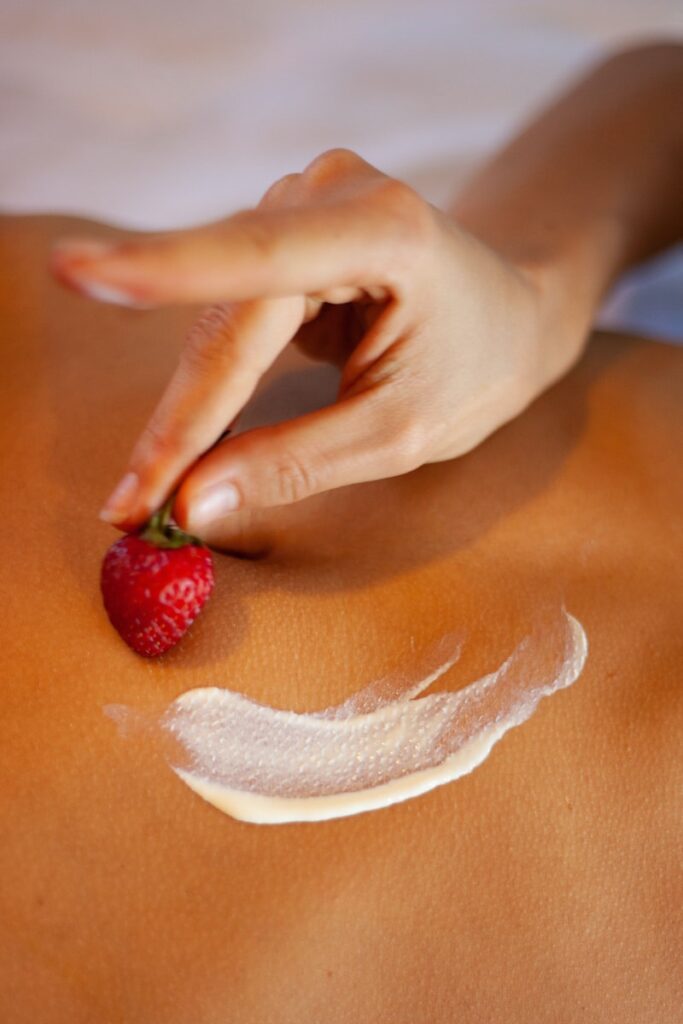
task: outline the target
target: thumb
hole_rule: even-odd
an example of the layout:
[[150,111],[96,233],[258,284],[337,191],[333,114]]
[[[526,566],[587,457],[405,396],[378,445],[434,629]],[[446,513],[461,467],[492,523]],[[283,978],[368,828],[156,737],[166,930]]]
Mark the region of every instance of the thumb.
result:
[[326,408],[278,425],[259,428],[226,440],[201,459],[185,479],[179,492],[174,511],[176,519],[189,532],[219,547],[227,545],[232,537],[247,532],[250,513],[260,509],[290,504],[318,493],[351,484],[397,475],[417,466],[420,462],[414,443],[415,431],[406,428],[404,411],[380,389],[353,394]]

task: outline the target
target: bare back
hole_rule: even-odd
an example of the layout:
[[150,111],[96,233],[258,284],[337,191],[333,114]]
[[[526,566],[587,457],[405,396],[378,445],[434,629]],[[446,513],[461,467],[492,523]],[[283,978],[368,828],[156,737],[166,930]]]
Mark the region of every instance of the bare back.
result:
[[[98,593],[99,561],[115,533],[96,519],[97,508],[162,386],[193,311],[133,312],[96,306],[57,290],[44,272],[50,240],[73,226],[58,218],[7,220],[2,228],[2,398],[4,517],[0,828],[0,993],[3,1022],[54,1024],[287,1024],[304,1021],[378,1024],[631,1022],[660,1024],[682,1020],[681,734],[683,350],[634,339],[597,337],[577,370],[471,455],[397,479],[329,493],[263,522],[269,555],[255,562],[217,555],[217,592],[185,643],[157,663],[144,662],[125,647],[105,619]],[[497,666],[547,608],[561,603],[584,624],[590,647],[587,666],[575,686],[544,703],[530,722],[506,736],[479,770],[418,799],[346,820],[267,827],[242,824],[216,811],[182,785],[144,734],[122,738],[101,709],[112,702],[153,710],[193,686],[224,685],[276,706],[304,710],[325,707],[392,669],[403,668],[446,631],[463,631],[465,652],[442,686],[454,690]]]

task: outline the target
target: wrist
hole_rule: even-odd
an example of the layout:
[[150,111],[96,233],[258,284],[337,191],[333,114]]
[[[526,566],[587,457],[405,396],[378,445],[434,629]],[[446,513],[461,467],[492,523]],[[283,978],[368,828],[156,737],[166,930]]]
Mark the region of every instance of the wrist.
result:
[[618,204],[587,201],[578,209],[568,205],[549,208],[543,201],[542,188],[521,188],[514,194],[491,195],[489,188],[469,188],[451,208],[450,214],[457,223],[496,253],[531,287],[535,296],[537,315],[537,377],[535,383],[539,392],[561,377],[579,357],[586,343],[595,314],[606,291],[630,261],[634,231],[627,211]]
[[539,369],[542,387],[547,387],[562,376],[579,358],[587,342],[596,313],[606,292],[622,268],[625,233],[622,226],[614,218],[593,221],[589,229],[563,233],[561,243],[523,248],[519,246],[514,263],[517,271],[529,281],[537,294],[540,342]]
[[514,264],[516,272],[527,282],[535,297],[536,308],[535,355],[535,387],[539,394],[562,377],[581,356],[589,335],[596,305],[585,289],[577,285],[576,270],[564,260],[550,259],[545,260],[524,261]]

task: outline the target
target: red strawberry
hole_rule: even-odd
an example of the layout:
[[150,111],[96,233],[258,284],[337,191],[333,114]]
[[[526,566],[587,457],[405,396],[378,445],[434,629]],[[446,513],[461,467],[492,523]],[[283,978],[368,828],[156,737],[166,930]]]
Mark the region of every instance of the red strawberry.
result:
[[110,620],[125,642],[137,653],[147,657],[160,655],[176,644],[186,632],[210,596],[214,582],[212,558],[209,550],[169,521],[170,501],[140,533],[119,538],[107,551],[101,569],[101,589],[105,608]]

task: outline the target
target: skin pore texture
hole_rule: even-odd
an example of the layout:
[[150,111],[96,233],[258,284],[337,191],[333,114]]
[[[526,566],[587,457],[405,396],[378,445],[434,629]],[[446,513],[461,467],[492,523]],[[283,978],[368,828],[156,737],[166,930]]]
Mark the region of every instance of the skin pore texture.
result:
[[[97,306],[57,288],[45,271],[50,244],[67,233],[108,231],[54,217],[4,221],[0,248],[4,545],[0,585],[3,613],[3,685],[0,706],[0,1018],[8,1024],[226,1024],[467,1022],[661,1024],[681,1016],[681,894],[681,548],[683,350],[639,339],[596,337],[575,371],[470,455],[393,479],[332,492],[261,518],[262,560],[216,556],[216,593],[182,645],[154,664],[135,658],[107,623],[98,592],[99,561],[117,533],[96,518],[99,505],[164,384],[196,309],[145,312]],[[375,679],[419,679],[421,661],[450,633],[461,641],[460,658],[426,695],[457,692],[497,669],[524,640],[564,607],[583,625],[591,650],[578,682],[542,703],[524,727],[512,730],[478,769],[456,782],[374,813],[263,829],[219,813],[169,771],[167,753],[146,729],[123,737],[103,708],[121,704],[156,720],[185,692],[212,686],[229,688],[260,704],[304,715],[343,704]],[[288,352],[256,399],[274,415],[280,392],[323,386],[319,366],[292,377],[300,359]],[[534,667],[559,656],[541,645]]]

